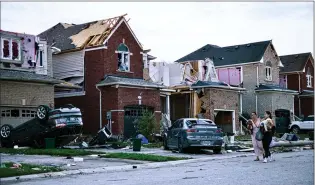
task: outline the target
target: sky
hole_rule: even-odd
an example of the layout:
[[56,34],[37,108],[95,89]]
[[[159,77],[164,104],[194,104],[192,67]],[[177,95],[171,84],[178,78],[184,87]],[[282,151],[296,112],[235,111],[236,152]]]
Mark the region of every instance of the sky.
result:
[[60,22],[78,24],[118,16],[127,13],[127,18],[132,29],[133,30],[145,49],[151,49],[151,55],[156,56],[158,61],[172,62],[186,55],[207,44],[212,44],[220,46],[226,46],[266,40],[272,40],[278,55],[283,55],[307,52],[313,52],[313,31],[314,25],[313,2],[197,2],[131,2],[129,3],[123,2],[18,2],[1,2],[1,29],[9,31],[33,34],[37,35]]

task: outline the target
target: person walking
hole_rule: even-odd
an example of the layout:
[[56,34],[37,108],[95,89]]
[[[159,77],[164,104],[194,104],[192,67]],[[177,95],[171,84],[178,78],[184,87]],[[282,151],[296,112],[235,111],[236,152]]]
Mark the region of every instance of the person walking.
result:
[[258,158],[263,155],[263,148],[262,141],[258,141],[255,136],[257,135],[255,134],[259,131],[260,127],[260,120],[257,116],[257,114],[256,112],[252,112],[251,114],[251,118],[248,122],[248,129],[249,129],[251,133],[251,137],[254,150],[256,157],[257,158],[253,161],[257,161],[261,160]]
[[260,127],[262,132],[263,132],[263,137],[262,141],[264,150],[264,156],[263,154],[264,159],[263,162],[266,163],[272,161],[270,150],[270,144],[272,140],[274,125],[272,118],[271,112],[269,111],[265,111],[264,118],[264,119],[262,122]]

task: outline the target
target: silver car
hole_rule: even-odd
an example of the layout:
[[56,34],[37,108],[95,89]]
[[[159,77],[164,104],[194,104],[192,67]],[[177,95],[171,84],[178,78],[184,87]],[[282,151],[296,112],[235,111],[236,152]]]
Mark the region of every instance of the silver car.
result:
[[208,119],[186,118],[176,120],[172,125],[165,133],[163,139],[165,149],[177,149],[180,153],[185,152],[185,150],[190,148],[203,149],[212,149],[214,153],[221,153],[221,149],[223,142],[223,133],[221,129],[217,127],[217,125],[212,121]]

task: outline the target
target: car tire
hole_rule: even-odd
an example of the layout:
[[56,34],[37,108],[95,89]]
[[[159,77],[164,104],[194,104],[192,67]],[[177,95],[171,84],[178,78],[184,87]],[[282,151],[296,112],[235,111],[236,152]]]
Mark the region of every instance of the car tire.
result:
[[300,128],[297,126],[293,126],[292,129],[292,133],[297,134],[300,132]]
[[36,111],[36,117],[40,120],[47,120],[48,118],[48,114],[50,110],[51,109],[47,106],[45,105],[42,105],[38,106],[38,107]]
[[221,147],[217,147],[219,148],[214,148],[213,151],[214,154],[221,154]]
[[178,140],[178,145],[177,149],[178,147],[178,152],[181,153],[185,153],[185,149],[183,147],[182,141],[180,137]]
[[5,140],[9,139],[11,135],[11,130],[12,132],[13,128],[11,125],[6,124],[0,127],[0,134],[1,140]]
[[163,139],[163,146],[164,150],[169,150],[169,147],[167,145],[167,140],[166,135]]

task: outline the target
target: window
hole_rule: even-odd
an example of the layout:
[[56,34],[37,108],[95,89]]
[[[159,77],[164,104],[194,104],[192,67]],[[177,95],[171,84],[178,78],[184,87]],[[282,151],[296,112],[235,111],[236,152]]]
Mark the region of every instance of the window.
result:
[[13,60],[17,60],[17,61],[21,60],[21,58],[20,45],[21,45],[19,40],[15,39],[10,39],[2,38],[1,40],[2,50],[2,54],[1,58],[4,59]]
[[123,43],[119,45],[117,50],[116,53],[118,53],[118,70],[121,71],[125,72],[126,71],[130,71],[130,53],[128,47],[124,44]]
[[265,73],[265,80],[268,81],[272,81],[272,66],[270,61],[268,61],[266,62]]
[[314,116],[309,116],[306,118],[305,119],[304,121],[314,121]]
[[22,110],[22,117],[31,117],[31,118],[35,117],[36,113],[36,111],[28,110]]
[[312,87],[312,77],[311,73],[310,68],[308,68],[306,78],[307,83],[307,87],[310,88]]

